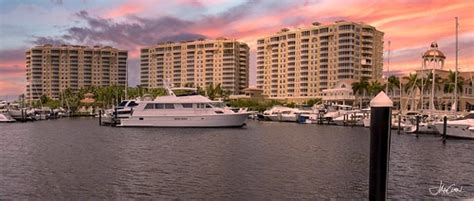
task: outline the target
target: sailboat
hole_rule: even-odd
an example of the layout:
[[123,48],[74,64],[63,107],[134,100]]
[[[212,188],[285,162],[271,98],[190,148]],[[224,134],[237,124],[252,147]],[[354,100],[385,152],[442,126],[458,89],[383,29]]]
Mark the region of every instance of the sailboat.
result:
[[[474,139],[474,111],[471,111],[470,114],[459,120],[455,120],[447,121],[446,126],[446,136],[456,138],[470,139]],[[455,77],[454,102],[451,109],[454,111],[455,117],[457,114],[457,99],[458,101],[457,93],[457,89],[458,67],[458,26],[459,26],[458,22],[458,18],[456,16],[456,62]],[[443,133],[444,127],[444,122],[440,121],[435,123],[437,130]]]

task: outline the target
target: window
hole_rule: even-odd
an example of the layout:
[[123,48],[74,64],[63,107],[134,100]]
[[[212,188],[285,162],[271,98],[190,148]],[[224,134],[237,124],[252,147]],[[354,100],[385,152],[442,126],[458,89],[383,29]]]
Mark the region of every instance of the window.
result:
[[209,104],[206,104],[206,108],[211,108],[213,107]]
[[193,108],[193,104],[191,103],[183,103],[182,106],[184,108]]
[[134,107],[138,105],[139,104],[134,101],[132,101],[127,105],[130,107]]
[[145,107],[144,109],[154,109],[154,104],[150,103],[148,103]]
[[155,109],[164,109],[164,104],[158,103],[159,104],[155,104]]
[[164,104],[166,110],[167,109],[174,109],[174,104]]

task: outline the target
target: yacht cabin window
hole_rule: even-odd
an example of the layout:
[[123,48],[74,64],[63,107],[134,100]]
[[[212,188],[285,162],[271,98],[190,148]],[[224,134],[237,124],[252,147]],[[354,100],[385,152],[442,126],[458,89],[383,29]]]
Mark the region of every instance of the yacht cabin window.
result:
[[193,108],[193,104],[191,103],[183,103],[182,106],[184,108]]
[[128,102],[129,101],[122,101],[118,106],[124,107],[124,105],[125,107]]
[[138,105],[139,104],[134,101],[131,101],[128,105],[128,107],[134,107]]
[[154,103],[150,103],[146,104],[146,105],[144,109],[175,109],[174,104],[170,104],[166,103],[166,104],[161,103],[157,103],[153,104]]
[[203,103],[197,103],[196,106],[197,104],[197,108],[205,108],[205,104]]
[[202,103],[197,103],[196,106],[197,104],[197,108],[213,108],[210,104]]
[[154,109],[154,105],[155,104],[150,103],[146,104],[146,105],[144,109]]

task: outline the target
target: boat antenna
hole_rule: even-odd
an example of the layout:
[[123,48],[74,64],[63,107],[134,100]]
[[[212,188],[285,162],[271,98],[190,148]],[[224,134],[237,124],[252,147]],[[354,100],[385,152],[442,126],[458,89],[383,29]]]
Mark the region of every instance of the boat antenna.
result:
[[163,84],[168,93],[168,95],[172,96],[176,96],[174,92],[172,91],[171,86],[171,85],[168,79],[164,80],[166,79],[163,79]]

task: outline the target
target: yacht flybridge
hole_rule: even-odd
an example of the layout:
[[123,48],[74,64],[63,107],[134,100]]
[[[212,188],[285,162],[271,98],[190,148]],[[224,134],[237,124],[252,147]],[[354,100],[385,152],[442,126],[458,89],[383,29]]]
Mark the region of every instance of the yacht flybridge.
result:
[[118,126],[131,127],[239,127],[243,126],[250,113],[242,111],[235,112],[228,108],[218,106],[223,102],[209,100],[211,99],[194,93],[190,95],[184,95],[176,96],[171,89],[167,87],[168,95],[159,97],[152,101],[140,101],[133,109],[129,117],[127,118],[121,118]]

